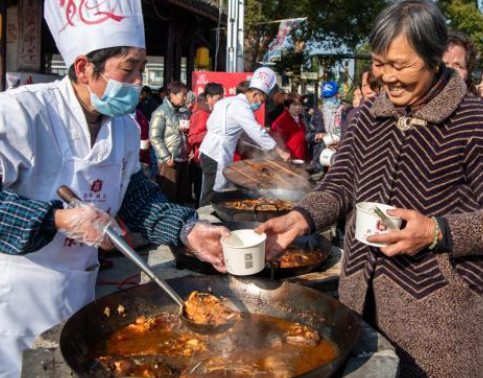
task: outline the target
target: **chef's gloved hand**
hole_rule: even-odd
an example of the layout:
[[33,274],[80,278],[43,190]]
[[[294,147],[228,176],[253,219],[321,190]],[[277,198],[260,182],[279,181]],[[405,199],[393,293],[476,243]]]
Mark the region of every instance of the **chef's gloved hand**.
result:
[[112,224],[110,215],[92,205],[86,205],[84,204],[78,207],[59,210],[55,211],[55,224],[58,230],[63,233],[66,237],[96,248],[100,247],[105,250],[109,250],[113,248],[111,241],[105,233],[106,228]]
[[291,212],[283,216],[271,219],[259,226],[254,231],[257,233],[267,233],[266,248],[266,259],[269,261],[276,260],[288,247],[297,237],[307,234],[310,230],[310,226],[300,212],[296,211],[291,211]]
[[215,269],[221,272],[226,272],[220,238],[230,236],[230,231],[225,227],[214,226],[207,221],[198,221],[196,222],[188,222],[183,228],[180,234],[180,238],[183,243],[192,250],[197,257],[202,261],[208,262],[213,265]]

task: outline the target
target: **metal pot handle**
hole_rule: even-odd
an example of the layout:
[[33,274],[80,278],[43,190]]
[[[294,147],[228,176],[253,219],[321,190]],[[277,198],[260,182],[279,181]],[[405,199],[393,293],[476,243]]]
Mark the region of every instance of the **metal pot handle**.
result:
[[268,203],[259,203],[254,206],[254,210],[255,220],[257,222],[261,222],[258,218],[258,214],[261,213],[263,213],[263,211],[259,211],[258,208],[262,206],[271,206],[275,207],[275,211],[279,213],[279,209],[277,205],[276,204]]

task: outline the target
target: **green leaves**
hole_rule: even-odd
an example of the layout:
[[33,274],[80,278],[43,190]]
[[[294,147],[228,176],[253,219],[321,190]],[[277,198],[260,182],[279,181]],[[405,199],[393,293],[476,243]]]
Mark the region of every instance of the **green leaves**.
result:
[[483,15],[479,12],[476,0],[439,0],[438,2],[442,9],[448,21],[448,24],[451,29],[462,31],[470,35],[472,38],[481,54],[483,50]]

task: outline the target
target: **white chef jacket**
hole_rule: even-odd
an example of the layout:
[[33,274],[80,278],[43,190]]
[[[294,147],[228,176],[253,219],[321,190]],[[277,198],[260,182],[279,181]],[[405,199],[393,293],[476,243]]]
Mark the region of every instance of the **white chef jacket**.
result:
[[207,133],[200,147],[200,152],[214,160],[218,163],[216,179],[214,189],[216,191],[220,191],[225,187],[227,182],[223,175],[223,170],[228,164],[232,162],[238,141],[243,131],[257,144],[265,151],[273,150],[276,146],[276,142],[268,133],[266,129],[258,123],[253,112],[250,107],[250,103],[244,94],[240,94],[236,96],[224,99],[216,103],[207,123]]
[[[138,127],[130,117],[104,117],[95,145],[91,147],[89,131],[83,112],[68,78],[51,84],[28,86],[0,95],[0,173],[3,177],[3,187],[33,200],[46,201],[56,199],[56,190],[61,185],[69,185],[85,202],[90,202],[114,216],[120,208],[131,176],[140,170],[139,155],[140,132]],[[36,337],[42,332],[67,318],[80,308],[93,300],[98,268],[97,249],[72,241],[58,231],[53,241],[39,251],[22,256],[12,256],[0,253],[0,378],[16,378],[20,376],[21,351],[31,346]]]

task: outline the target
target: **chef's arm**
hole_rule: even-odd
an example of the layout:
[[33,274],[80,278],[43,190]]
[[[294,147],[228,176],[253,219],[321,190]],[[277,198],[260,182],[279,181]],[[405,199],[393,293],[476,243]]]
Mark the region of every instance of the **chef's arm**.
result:
[[164,140],[166,125],[166,120],[163,114],[154,113],[150,122],[150,129],[149,136],[151,145],[154,150],[158,160],[165,162],[171,158],[171,155],[166,145]]
[[121,208],[118,215],[131,231],[135,232],[139,232],[150,242],[156,244],[167,244],[178,245],[180,232],[186,224],[197,220],[197,215],[194,209],[170,203],[166,197],[160,192],[158,187],[147,178],[141,170],[132,176]]
[[52,241],[56,233],[54,222],[54,210],[63,208],[61,201],[53,201],[47,202],[39,201],[35,201],[19,195],[10,190],[0,190],[0,253],[4,253],[14,255],[19,255],[31,253],[38,251]]
[[279,156],[284,160],[288,160],[290,158],[290,154],[283,149],[278,146],[276,141],[271,137],[265,128],[258,123],[252,111],[248,109],[243,109],[235,114],[230,114],[230,117],[234,117],[231,122],[238,122],[238,123],[249,137],[261,147],[265,151],[272,151]]
[[244,108],[234,114],[229,113],[229,117],[232,118],[231,122],[235,123],[237,122],[247,135],[258,145],[265,151],[273,150],[276,146],[276,141],[272,138],[264,127],[258,123],[255,117],[253,112],[248,108]]

